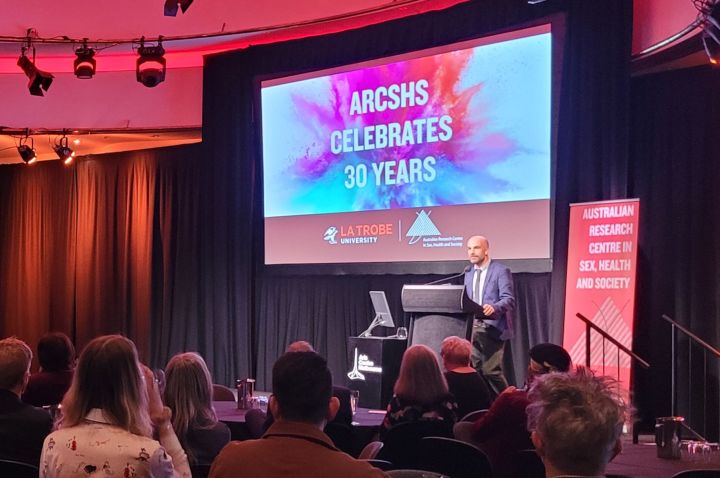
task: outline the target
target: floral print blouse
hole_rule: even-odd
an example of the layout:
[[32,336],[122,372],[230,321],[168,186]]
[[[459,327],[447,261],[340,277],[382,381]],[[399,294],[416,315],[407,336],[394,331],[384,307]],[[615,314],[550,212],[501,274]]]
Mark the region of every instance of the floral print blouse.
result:
[[73,478],[98,476],[99,477],[111,476],[119,478],[145,478],[150,477],[165,478],[190,477],[190,472],[186,456],[173,432],[164,440],[165,448],[157,441],[145,436],[136,435],[109,423],[100,409],[93,409],[88,415],[84,423],[75,427],[62,428],[52,433],[45,439],[40,460],[40,478]]

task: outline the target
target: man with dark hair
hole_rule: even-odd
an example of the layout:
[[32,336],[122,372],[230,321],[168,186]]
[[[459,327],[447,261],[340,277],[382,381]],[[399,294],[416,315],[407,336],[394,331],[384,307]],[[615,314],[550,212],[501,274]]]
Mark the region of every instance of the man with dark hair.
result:
[[313,352],[288,352],[279,358],[273,368],[273,394],[268,405],[277,419],[261,439],[238,442],[232,442],[224,448],[213,463],[210,478],[229,478],[238,476],[238,470],[242,470],[242,475],[269,478],[293,476],[297,478],[310,477],[386,477],[383,472],[338,450],[328,436],[322,431],[327,421],[333,417],[339,406],[338,399],[332,396],[332,378],[325,359]]
[[[350,401],[351,390],[347,387],[332,385],[332,395],[338,398],[340,405],[337,413],[333,419],[328,421],[328,424],[336,430],[350,430],[352,419],[352,411]],[[257,438],[263,435],[274,422],[273,412],[269,409],[267,413],[263,413],[260,409],[250,409],[244,417],[252,438]],[[315,352],[314,348],[309,342],[302,340],[291,342],[287,347],[285,352]],[[335,444],[347,451],[344,443],[337,443]],[[332,435],[333,430],[324,430],[328,433]]]
[[52,426],[52,421],[48,412],[24,403],[19,399],[27,383],[30,375],[30,365],[32,358],[32,352],[25,342],[15,338],[7,338],[0,341],[0,459],[10,460],[23,462],[38,466],[44,440],[51,430]]
[[55,405],[61,402],[72,381],[75,358],[75,349],[69,338],[64,333],[48,333],[39,340],[37,348],[40,371],[32,375],[22,398],[23,402],[36,406]]
[[527,408],[528,428],[532,433],[532,442],[545,465],[547,477],[564,476],[604,476],[606,464],[621,451],[620,436],[625,416],[625,407],[615,389],[615,384],[606,377],[597,377],[581,366],[575,373],[549,374],[538,378],[533,384],[528,394],[530,402]]

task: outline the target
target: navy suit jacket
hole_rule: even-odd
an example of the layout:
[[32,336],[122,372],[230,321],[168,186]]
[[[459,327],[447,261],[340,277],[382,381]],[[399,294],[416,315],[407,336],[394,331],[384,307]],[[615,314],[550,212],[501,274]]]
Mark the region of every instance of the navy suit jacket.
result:
[[[509,268],[501,263],[491,259],[487,272],[484,284],[482,301],[479,305],[488,304],[492,305],[495,311],[491,316],[483,317],[483,321],[499,330],[501,334],[500,338],[504,340],[511,338],[513,334],[512,319],[512,312],[515,307],[515,300],[513,279]],[[473,280],[475,269],[471,268],[465,275],[464,282],[468,296],[477,302],[473,297]]]
[[27,463],[38,466],[43,443],[52,428],[52,420],[48,411],[21,402],[20,398],[9,390],[0,389],[0,459],[12,460]]

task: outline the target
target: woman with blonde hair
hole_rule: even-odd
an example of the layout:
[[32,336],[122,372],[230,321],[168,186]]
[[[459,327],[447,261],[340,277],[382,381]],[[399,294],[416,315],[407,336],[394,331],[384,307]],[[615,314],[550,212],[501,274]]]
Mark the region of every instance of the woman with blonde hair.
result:
[[[87,345],[81,354],[71,385],[62,402],[62,418],[58,430],[50,434],[44,442],[40,463],[40,478],[65,478],[84,477],[92,474],[142,478],[147,477],[177,478],[191,476],[187,458],[172,428],[170,409],[162,405],[157,385],[151,371],[139,363],[136,347],[132,341],[119,335],[97,337]],[[153,432],[157,433],[159,441],[152,439]]]
[[224,423],[219,422],[212,406],[212,377],[202,356],[193,352],[178,354],[171,358],[166,367],[166,384],[164,392],[165,403],[173,411],[172,423],[182,445],[192,463],[205,464],[211,463],[220,451],[231,439],[230,429]]
[[413,345],[407,349],[403,355],[398,378],[394,387],[394,395],[388,407],[380,432],[381,437],[395,424],[403,422],[423,420],[443,420],[451,428],[457,419],[456,415],[457,405],[453,397],[449,394],[447,382],[440,369],[435,353],[428,347],[424,345]]

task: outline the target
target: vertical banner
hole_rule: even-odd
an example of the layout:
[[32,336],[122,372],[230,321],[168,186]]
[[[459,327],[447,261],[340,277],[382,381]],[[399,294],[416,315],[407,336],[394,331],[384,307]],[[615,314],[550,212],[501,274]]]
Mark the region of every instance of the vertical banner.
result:
[[[575,364],[586,364],[586,324],[575,316],[579,312],[627,348],[631,348],[634,317],[639,207],[639,199],[622,200],[571,204],[570,215],[563,346],[568,350]],[[623,388],[629,388],[629,374],[631,358],[611,343],[603,339],[596,330],[591,335],[590,367],[600,373],[616,377],[623,383]]]

